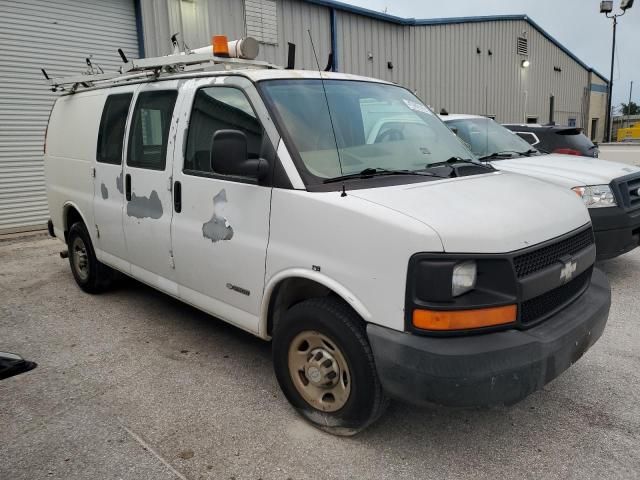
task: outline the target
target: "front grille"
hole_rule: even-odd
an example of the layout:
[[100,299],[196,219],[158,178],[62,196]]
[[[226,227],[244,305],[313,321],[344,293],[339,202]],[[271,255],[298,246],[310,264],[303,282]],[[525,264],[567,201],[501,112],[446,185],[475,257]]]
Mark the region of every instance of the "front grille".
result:
[[622,194],[622,200],[623,206],[629,209],[633,209],[640,208],[640,176],[630,179],[619,184],[619,187]]
[[591,278],[593,266],[566,284],[526,301],[522,302],[520,309],[520,323],[525,326],[541,320],[552,314],[558,309],[575,299],[588,285]]
[[594,243],[594,237],[590,228],[580,232],[573,236],[565,239],[553,244],[525,253],[514,258],[514,265],[518,279],[541,270],[553,264],[565,255],[574,255]]

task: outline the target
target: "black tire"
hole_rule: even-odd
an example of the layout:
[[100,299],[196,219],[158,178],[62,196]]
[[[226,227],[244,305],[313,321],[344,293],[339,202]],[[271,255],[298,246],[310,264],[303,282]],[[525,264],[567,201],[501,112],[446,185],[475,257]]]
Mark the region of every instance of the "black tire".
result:
[[[79,287],[86,292],[91,293],[98,293],[107,289],[111,285],[114,271],[109,267],[98,261],[88,232],[85,226],[82,222],[76,222],[70,227],[67,238],[68,252],[68,257],[72,273]],[[87,267],[85,269],[81,268],[83,264]]]
[[[272,348],[275,374],[282,390],[288,400],[302,416],[318,428],[335,435],[348,436],[358,433],[380,417],[388,405],[388,401],[377,375],[373,355],[366,334],[364,322],[345,302],[335,297],[324,297],[306,300],[293,306],[279,319],[274,327]],[[342,400],[339,409],[334,411],[320,410],[317,406],[305,399],[300,389],[306,389],[298,382],[294,383],[293,378],[296,374],[303,377],[307,375],[294,367],[290,367],[290,348],[296,353],[296,344],[309,333],[318,334],[330,341],[327,351],[332,354],[331,347],[337,347],[341,359],[346,362],[349,384],[349,392],[346,401]],[[307,344],[308,350],[297,350],[308,360],[303,370],[307,372],[309,359],[314,359],[312,347]],[[312,382],[307,378],[302,378],[308,382]]]

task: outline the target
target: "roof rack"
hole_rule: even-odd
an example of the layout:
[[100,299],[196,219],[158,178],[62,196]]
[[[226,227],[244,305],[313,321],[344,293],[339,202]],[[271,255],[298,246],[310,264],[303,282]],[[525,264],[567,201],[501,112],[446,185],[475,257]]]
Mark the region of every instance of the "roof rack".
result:
[[49,77],[44,69],[41,69],[53,92],[62,91],[74,93],[81,88],[89,88],[111,84],[116,84],[147,79],[156,79],[182,73],[204,71],[213,71],[239,69],[281,69],[282,67],[263,61],[216,55],[211,47],[204,47],[199,49],[176,53],[166,56],[127,60],[121,50],[117,51],[125,63],[118,72],[103,73],[101,68],[99,73],[94,73],[95,70],[87,60],[90,69],[84,74],[68,77]]

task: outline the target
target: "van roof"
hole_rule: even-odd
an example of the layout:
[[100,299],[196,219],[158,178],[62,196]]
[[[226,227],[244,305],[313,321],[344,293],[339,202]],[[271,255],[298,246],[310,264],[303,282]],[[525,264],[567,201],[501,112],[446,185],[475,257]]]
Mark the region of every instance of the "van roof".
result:
[[[96,74],[86,74],[78,76],[68,77],[50,78],[45,75],[53,91],[63,90],[68,94],[73,94],[80,91],[108,88],[135,83],[149,83],[163,80],[236,75],[243,76],[254,82],[275,79],[320,79],[353,80],[390,84],[382,80],[351,74],[313,70],[295,70],[284,69],[262,62],[257,63],[243,62],[243,66],[232,68],[241,61],[236,60],[232,63],[221,62],[219,58],[210,56],[182,71],[166,71],[157,65],[137,67],[136,65],[128,71],[120,73],[116,72]],[[159,57],[161,62],[172,62],[166,57]],[[185,57],[175,59],[177,65]],[[156,61],[159,59],[144,59],[142,61]],[[212,64],[207,61],[214,60]]]
[[184,72],[170,75],[170,78],[218,76],[239,75],[244,76],[255,82],[274,79],[321,79],[356,80],[380,83],[392,83],[383,80],[351,74],[334,72],[329,72],[313,70],[263,69],[231,69],[233,70],[214,71]]

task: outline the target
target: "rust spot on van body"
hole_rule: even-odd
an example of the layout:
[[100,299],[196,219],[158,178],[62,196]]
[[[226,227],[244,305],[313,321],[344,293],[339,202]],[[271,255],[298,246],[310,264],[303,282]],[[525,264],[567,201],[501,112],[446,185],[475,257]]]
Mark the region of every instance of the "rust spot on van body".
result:
[[119,176],[116,179],[116,187],[119,193],[123,194],[123,175],[122,171],[121,171]]
[[214,211],[211,219],[202,226],[203,237],[209,239],[214,243],[225,240],[229,240],[233,237],[234,231],[227,219],[222,215],[227,201],[226,192],[223,188],[219,193],[215,195],[213,199]]
[[156,191],[154,189],[148,198],[143,196],[137,196],[132,192],[131,199],[127,204],[127,215],[131,217],[140,218],[147,218],[158,219],[162,217],[163,211],[162,204]]

